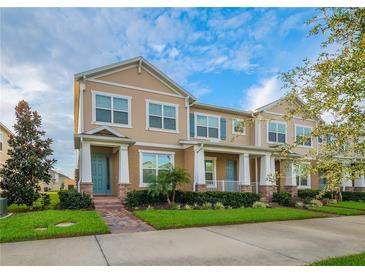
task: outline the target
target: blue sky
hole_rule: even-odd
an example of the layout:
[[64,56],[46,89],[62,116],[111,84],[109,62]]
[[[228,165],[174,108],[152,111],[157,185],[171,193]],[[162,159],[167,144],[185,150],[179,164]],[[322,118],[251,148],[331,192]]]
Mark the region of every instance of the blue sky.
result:
[[1,9],[0,27],[1,39],[1,99],[0,120],[10,128],[14,122],[14,107],[21,98],[26,100],[43,116],[43,127],[54,141],[53,147],[55,157],[58,161],[56,167],[72,177],[75,159],[73,147],[73,74],[89,69],[137,56],[142,55],[197,97],[201,102],[242,109],[252,109],[276,99],[283,95],[277,75],[301,63],[304,58],[314,58],[320,50],[320,37],[308,37],[309,27],[303,23],[318,12],[314,9],[294,8],[233,8],[211,9],[204,8],[184,9],[130,9],[120,8],[102,9],[74,8],[60,9],[24,9]]

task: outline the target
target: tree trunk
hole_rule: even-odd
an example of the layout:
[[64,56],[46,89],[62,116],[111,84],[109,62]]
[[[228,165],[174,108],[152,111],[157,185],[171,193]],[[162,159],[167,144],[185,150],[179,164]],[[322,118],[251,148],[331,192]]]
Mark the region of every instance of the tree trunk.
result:
[[175,201],[175,194],[176,192],[174,188],[172,191],[172,202],[174,205]]
[[169,194],[167,194],[167,202],[170,207],[171,205],[171,200],[170,202]]

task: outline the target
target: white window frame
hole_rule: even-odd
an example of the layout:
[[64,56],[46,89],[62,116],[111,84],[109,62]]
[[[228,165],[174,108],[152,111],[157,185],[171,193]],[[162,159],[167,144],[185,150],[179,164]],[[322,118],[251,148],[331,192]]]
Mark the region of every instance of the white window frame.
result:
[[[143,182],[143,153],[156,154],[156,155],[160,154],[164,154],[171,155],[172,161],[172,165],[174,168],[175,164],[175,152],[167,151],[163,151],[145,150],[139,150],[139,178],[140,176],[139,183],[139,187],[148,187],[149,184],[147,184]],[[157,167],[156,168],[157,170]]]
[[232,120],[232,134],[235,135],[246,135],[246,128],[245,123],[243,129],[245,130],[241,133],[242,132],[236,132],[235,129],[234,125],[235,121],[243,122],[244,124],[245,120],[244,119],[234,118]]
[[[308,128],[312,131],[311,132],[313,131],[313,127],[299,124],[295,124],[294,127],[295,131],[294,129],[294,143],[298,142],[297,141],[296,139],[297,137],[297,127]],[[297,147],[308,148],[312,148],[313,146],[313,140],[314,142],[312,135],[311,137],[311,144],[310,146],[306,145],[298,144]]]
[[[199,139],[209,140],[216,141],[221,139],[221,116],[217,115],[210,114],[197,112],[194,112],[194,138]],[[218,120],[218,138],[215,138],[200,136],[197,135],[197,129],[198,125],[197,120],[197,116],[206,116],[207,118],[207,135],[209,135],[208,124],[208,117],[217,118]]]
[[[307,186],[297,185],[297,188],[300,189],[311,189],[311,175],[308,171],[307,178]],[[301,163],[298,165],[310,165],[310,163]],[[295,174],[296,172],[296,176],[295,180],[297,181],[297,176],[303,176],[304,178],[304,175],[298,175],[296,171]],[[297,167],[295,167],[296,169],[297,171]]]
[[[92,124],[101,125],[107,125],[115,127],[130,128],[132,128],[132,117],[131,100],[132,100],[131,96],[121,95],[113,93],[104,92],[100,91],[93,90],[91,91],[92,95]],[[111,122],[104,122],[96,121],[96,95],[107,96],[111,97],[111,110],[110,108],[111,114]],[[113,98],[117,98],[126,99],[128,100],[128,124],[124,124],[116,123],[113,122],[114,116],[113,102]]]
[[[159,101],[147,99],[145,100],[146,104],[146,125],[145,130],[156,131],[171,133],[179,133],[179,105],[177,104]],[[149,126],[149,103],[158,104],[162,106],[162,128],[154,128]],[[163,107],[164,105],[169,106],[175,107],[175,112],[176,126],[176,130],[164,129],[164,124]]]
[[213,185],[209,185],[209,186],[207,184],[208,189],[210,187],[212,188],[216,188],[217,186],[216,171],[217,167],[216,163],[217,158],[215,157],[204,157],[204,178],[206,182],[205,173],[206,175],[205,166],[205,161],[207,160],[211,160],[213,163],[213,180],[214,184]]
[[280,121],[276,120],[268,120],[267,123],[266,128],[267,126],[267,131],[266,138],[267,136],[266,140],[268,144],[284,144],[280,142],[275,142],[269,141],[269,125],[271,122],[285,125],[285,143],[287,143],[288,133],[288,127],[287,122]]

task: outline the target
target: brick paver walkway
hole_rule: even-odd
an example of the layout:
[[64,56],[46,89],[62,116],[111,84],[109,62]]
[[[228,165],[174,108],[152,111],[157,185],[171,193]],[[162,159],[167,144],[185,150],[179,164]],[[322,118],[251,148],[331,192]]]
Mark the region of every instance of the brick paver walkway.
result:
[[93,198],[95,205],[96,211],[100,213],[106,223],[109,227],[112,234],[119,233],[133,232],[150,231],[155,230],[155,229],[141,220],[135,217],[132,213],[125,209],[123,205],[120,200],[116,197],[110,196],[98,196]]

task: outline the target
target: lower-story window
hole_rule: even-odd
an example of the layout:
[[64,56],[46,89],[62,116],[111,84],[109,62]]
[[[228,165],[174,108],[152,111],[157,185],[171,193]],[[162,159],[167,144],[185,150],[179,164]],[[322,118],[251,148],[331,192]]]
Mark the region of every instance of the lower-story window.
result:
[[306,164],[300,164],[296,165],[296,183],[299,189],[300,188],[310,188],[310,174],[308,170],[308,165]]
[[155,181],[158,175],[162,173],[167,172],[174,166],[174,153],[159,152],[151,151],[140,151],[140,186],[148,186],[148,184]]

